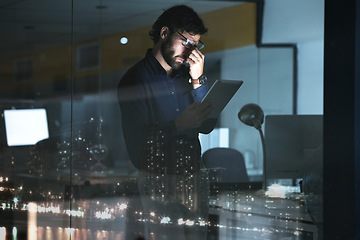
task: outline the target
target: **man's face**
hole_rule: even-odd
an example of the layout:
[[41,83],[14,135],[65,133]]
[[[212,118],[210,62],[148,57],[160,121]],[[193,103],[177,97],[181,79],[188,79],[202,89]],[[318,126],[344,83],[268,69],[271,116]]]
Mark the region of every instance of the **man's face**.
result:
[[165,61],[169,66],[175,70],[177,70],[180,68],[181,64],[183,64],[189,56],[193,50],[194,49],[185,47],[184,44],[186,43],[186,39],[188,39],[194,42],[198,42],[200,39],[200,35],[192,35],[187,32],[182,32],[181,35],[176,32],[167,38],[166,38],[161,47],[161,52]]

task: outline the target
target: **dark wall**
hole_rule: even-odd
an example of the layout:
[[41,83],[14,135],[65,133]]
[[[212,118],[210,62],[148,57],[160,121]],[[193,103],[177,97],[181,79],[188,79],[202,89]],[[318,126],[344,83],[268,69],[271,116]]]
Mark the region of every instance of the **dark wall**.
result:
[[360,239],[359,208],[360,203],[359,194],[359,177],[360,173],[359,166],[359,88],[359,36],[359,1],[354,0],[343,3],[333,0],[325,0],[325,34],[324,57],[324,176],[324,239]]

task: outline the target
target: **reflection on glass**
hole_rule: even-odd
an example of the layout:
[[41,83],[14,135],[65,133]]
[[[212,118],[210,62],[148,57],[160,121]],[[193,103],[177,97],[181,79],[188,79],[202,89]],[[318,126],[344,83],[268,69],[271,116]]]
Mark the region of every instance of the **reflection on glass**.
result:
[[7,141],[8,146],[14,146],[35,145],[36,143],[49,137],[48,125],[46,111],[45,109],[24,109],[22,110],[4,110],[4,116],[6,133]]
[[[128,69],[145,56],[145,50],[152,47],[152,41],[147,36],[152,24],[164,10],[179,3],[172,1],[139,2],[135,1],[88,1],[85,6],[83,1],[74,1],[73,5],[58,1],[45,2],[30,0],[3,4],[0,13],[2,23],[0,45],[0,96],[0,239],[114,239],[119,240],[158,239],[166,233],[162,229],[171,229],[171,238],[181,232],[206,232],[208,240],[247,239],[317,239],[321,228],[321,195],[315,185],[323,180],[317,167],[311,166],[304,181],[304,193],[290,181],[273,180],[281,194],[271,195],[272,187],[264,191],[255,185],[261,178],[261,154],[258,135],[247,132],[246,127],[239,126],[236,114],[241,106],[253,101],[261,104],[266,113],[292,113],[292,103],[293,49],[258,48],[256,41],[256,3],[231,1],[189,1],[188,4],[199,12],[209,30],[201,39],[207,46],[201,50],[206,55],[204,69],[210,85],[216,79],[244,79],[244,89],[224,111],[216,127],[229,129],[227,147],[233,147],[244,153],[250,182],[223,183],[224,176],[228,174],[224,168],[204,169],[202,164],[195,165],[192,156],[185,151],[184,145],[195,146],[179,139],[173,168],[156,165],[164,160],[157,145],[152,144],[157,135],[153,132],[148,140],[148,153],[152,161],[145,162],[148,171],[141,172],[131,163],[123,135],[127,129],[123,128],[116,90],[118,82]],[[42,128],[45,134],[30,124],[26,130],[32,130],[31,137],[42,135],[31,142],[14,143],[6,137],[18,136],[28,131],[13,134],[7,131],[14,120],[8,120],[8,114],[26,110],[43,109]],[[205,139],[202,151],[219,146],[219,138],[212,135]],[[320,40],[312,49],[312,54],[319,48]],[[30,116],[20,118],[29,124]],[[300,101],[308,93],[302,92],[299,96]],[[145,202],[141,195],[148,194]],[[169,178],[164,174],[175,173]],[[307,79],[322,79],[311,76]],[[20,130],[18,123],[14,130]]]
[[102,163],[100,162],[103,160],[107,157],[108,153],[108,148],[103,144],[96,144],[98,145],[91,146],[89,152],[90,150],[90,154],[96,161],[96,163],[90,167],[90,171],[92,171],[95,176],[104,176],[106,168],[106,166]]

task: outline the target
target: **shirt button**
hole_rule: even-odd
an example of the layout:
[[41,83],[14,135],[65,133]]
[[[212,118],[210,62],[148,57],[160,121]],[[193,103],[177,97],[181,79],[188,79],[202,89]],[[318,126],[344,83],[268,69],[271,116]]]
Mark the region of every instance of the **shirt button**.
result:
[[179,108],[176,108],[176,112],[179,112],[180,111]]
[[172,90],[171,95],[175,95],[175,92],[173,91]]

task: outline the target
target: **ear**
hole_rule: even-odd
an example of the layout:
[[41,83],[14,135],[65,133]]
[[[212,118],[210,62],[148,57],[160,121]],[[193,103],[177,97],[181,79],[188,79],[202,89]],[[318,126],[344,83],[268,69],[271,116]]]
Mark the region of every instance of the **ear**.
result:
[[165,26],[161,28],[160,33],[160,38],[164,40],[165,39],[169,36],[170,32],[168,27]]

